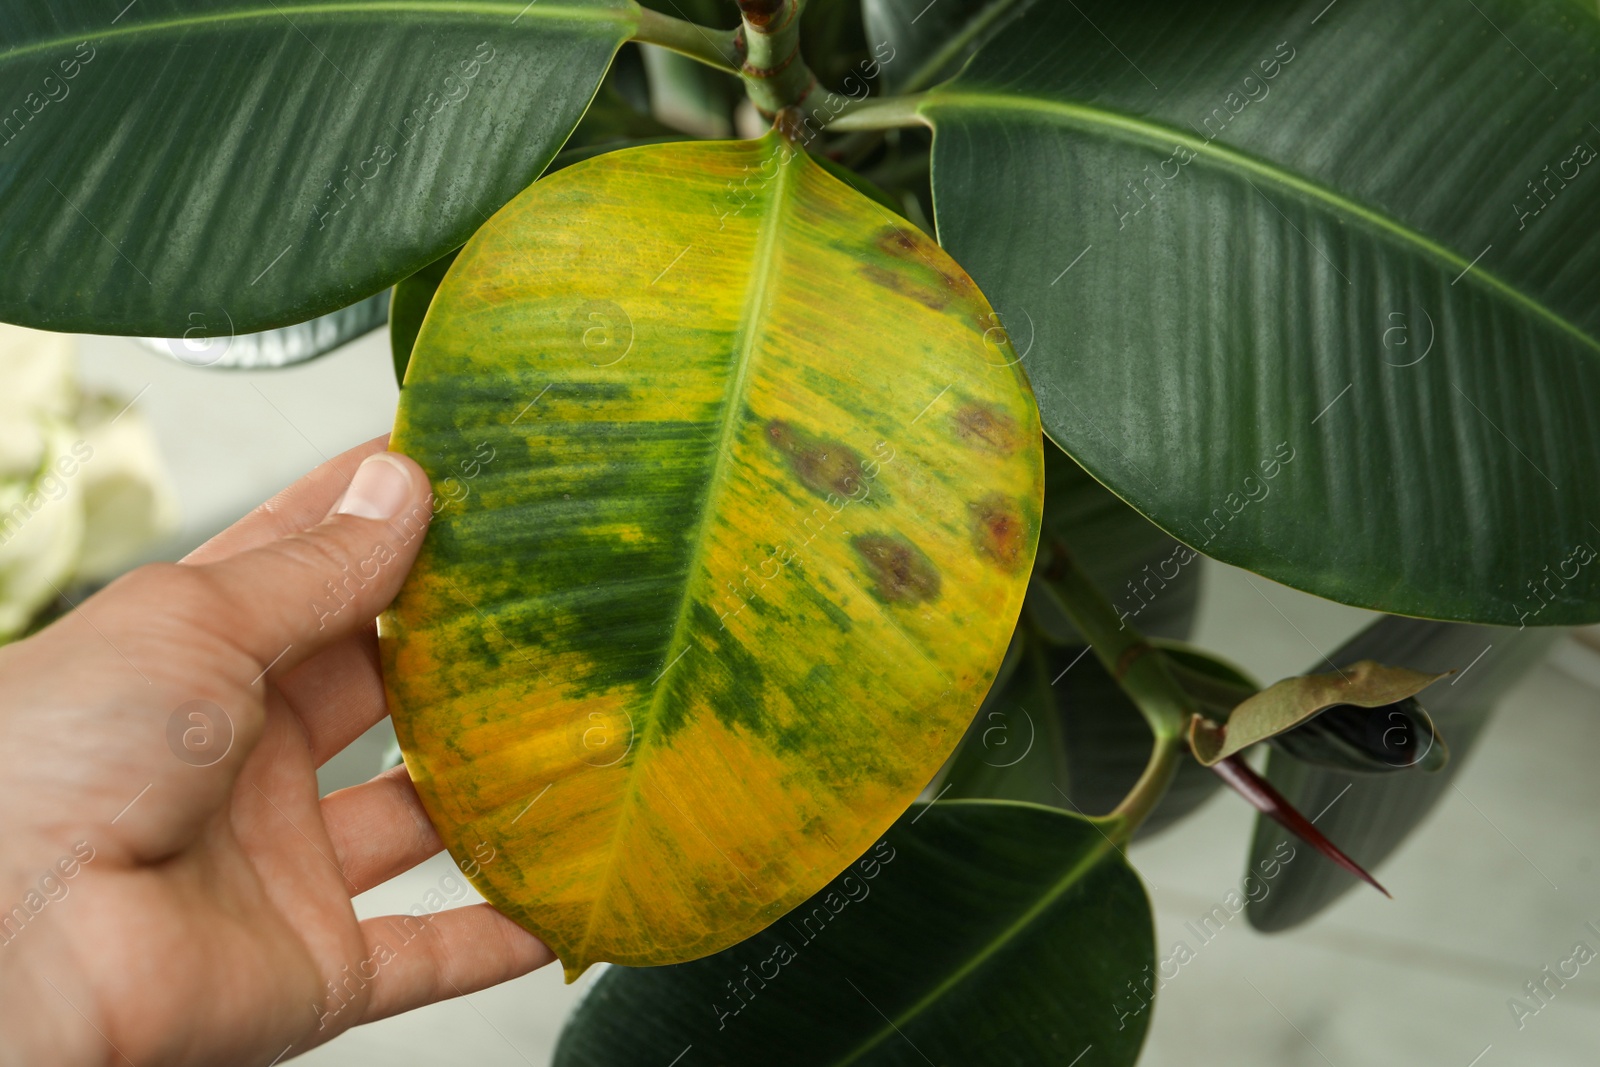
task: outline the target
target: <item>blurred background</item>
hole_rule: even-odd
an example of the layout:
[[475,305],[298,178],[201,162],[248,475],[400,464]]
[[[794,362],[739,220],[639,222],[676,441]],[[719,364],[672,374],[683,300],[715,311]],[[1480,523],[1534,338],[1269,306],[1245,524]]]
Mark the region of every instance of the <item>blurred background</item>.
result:
[[[1600,783],[1591,754],[1600,752],[1600,637],[1589,631],[1568,635],[1508,696],[1449,794],[1397,856],[1377,872],[1395,900],[1363,888],[1294,932],[1267,937],[1235,918],[1202,945],[1188,927],[1240,888],[1255,814],[1231,794],[1218,795],[1182,824],[1135,846],[1130,854],[1156,906],[1158,956],[1182,938],[1197,954],[1159,996],[1143,1063],[1153,1067],[1208,1065],[1593,1066],[1600,1023],[1600,962],[1585,967],[1519,1028],[1511,998],[1532,1004],[1524,985],[1569,957],[1579,941],[1600,952],[1600,877],[1594,810],[1600,810]],[[389,429],[397,399],[386,330],[379,330],[320,360],[277,371],[202,370],[122,338],[82,337],[68,354],[36,358],[46,394],[68,388],[49,376],[56,357],[76,367],[75,395],[53,399],[62,420],[94,428],[98,469],[115,474],[57,535],[72,556],[50,562],[64,589],[144,559],[175,559],[328,457]],[[548,1064],[564,1017],[601,969],[568,988],[553,967],[503,986],[358,1029],[295,1061],[308,1064],[397,1067],[463,1060],[481,1067]],[[1305,595],[1206,560],[1194,643],[1230,658],[1265,682],[1306,671],[1375,616]],[[362,916],[406,911],[455,868],[447,857],[438,857],[356,901]],[[361,781],[380,770],[393,737],[385,722],[327,765],[319,776],[325,792]],[[0,578],[15,582],[15,560],[0,552]],[[121,532],[109,543],[94,536],[108,524]]]

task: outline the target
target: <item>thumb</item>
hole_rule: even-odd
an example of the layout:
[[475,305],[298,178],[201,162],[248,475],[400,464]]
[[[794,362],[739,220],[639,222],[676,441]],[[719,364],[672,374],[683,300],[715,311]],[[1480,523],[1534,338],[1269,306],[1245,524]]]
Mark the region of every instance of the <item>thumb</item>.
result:
[[288,668],[364,627],[395,598],[416,557],[433,512],[427,476],[412,459],[397,453],[382,451],[363,460],[344,495],[321,524],[199,568],[228,610],[229,639],[260,662]]

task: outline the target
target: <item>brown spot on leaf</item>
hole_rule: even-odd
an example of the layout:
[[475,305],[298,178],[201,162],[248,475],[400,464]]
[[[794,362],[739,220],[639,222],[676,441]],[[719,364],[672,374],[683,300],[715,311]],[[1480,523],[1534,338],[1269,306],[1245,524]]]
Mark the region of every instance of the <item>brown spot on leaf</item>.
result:
[[1020,443],[1020,437],[1016,420],[1004,410],[995,406],[974,402],[962,405],[952,416],[957,436],[965,442],[981,449],[1003,455],[1009,455],[1015,451]]
[[879,249],[891,255],[915,255],[918,251],[918,244],[911,234],[897,226],[879,233],[874,242]]
[[897,271],[866,263],[860,269],[864,277],[878,285],[915,300],[934,310],[944,311],[950,301],[949,294],[940,289],[930,287],[904,270]]
[[1015,501],[997,492],[970,504],[969,509],[973,517],[972,536],[976,550],[1007,570],[1015,571],[1024,561],[1027,527],[1020,508]]
[[933,562],[912,542],[898,534],[867,534],[854,537],[850,543],[875,581],[873,596],[887,603],[916,603],[933,601],[940,595],[941,577]]
[[840,442],[811,434],[783,420],[770,420],[765,427],[766,438],[786,456],[790,469],[806,488],[820,497],[860,498],[868,491],[866,487],[870,480],[864,472],[863,461],[859,453]]
[[899,261],[914,272],[919,281],[925,281],[927,289],[921,285],[898,289],[939,311],[955,300],[965,300],[978,296],[977,286],[932,240],[908,227],[892,227],[878,232],[873,244],[879,251]]

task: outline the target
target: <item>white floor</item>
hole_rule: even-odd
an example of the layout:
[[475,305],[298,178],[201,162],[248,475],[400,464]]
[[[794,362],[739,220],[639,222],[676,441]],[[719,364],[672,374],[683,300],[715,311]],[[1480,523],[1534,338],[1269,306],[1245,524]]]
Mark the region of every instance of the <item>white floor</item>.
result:
[[[1600,1060],[1600,966],[1586,967],[1519,1031],[1507,1004],[1545,966],[1565,960],[1580,939],[1600,951],[1585,922],[1600,922],[1600,835],[1592,814],[1600,809],[1600,778],[1591,770],[1600,746],[1600,689],[1576,681],[1593,663],[1571,642],[1543,665],[1513,691],[1451,793],[1419,834],[1381,872],[1395,899],[1357,892],[1305,928],[1269,939],[1234,920],[1163,990],[1143,1062],[1148,1067],[1418,1067],[1591,1067]],[[328,456],[387,429],[397,397],[382,332],[317,363],[286,371],[252,373],[195,371],[115,338],[84,341],[85,378],[133,395],[156,426],[185,506],[185,526],[175,543],[192,545]],[[319,1065],[405,1067],[464,1061],[480,1067],[548,1064],[564,1014],[584,986],[564,987],[557,969],[549,968],[516,982],[351,1032],[297,1062]],[[1371,617],[1223,567],[1209,565],[1197,640],[1268,681],[1306,669]],[[1240,882],[1253,814],[1230,796],[1219,796],[1187,823],[1132,851],[1135,864],[1151,883],[1163,950]],[[363,915],[405,910],[453,867],[440,857],[357,900]],[[324,775],[329,786],[360,780],[376,762],[384,740],[376,730]]]

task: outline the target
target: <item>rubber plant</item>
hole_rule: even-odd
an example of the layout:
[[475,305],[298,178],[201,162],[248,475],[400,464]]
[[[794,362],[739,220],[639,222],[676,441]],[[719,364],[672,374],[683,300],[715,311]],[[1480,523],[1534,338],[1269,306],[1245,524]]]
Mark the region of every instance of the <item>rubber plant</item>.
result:
[[[326,353],[388,318],[401,396],[393,441],[451,489],[404,591],[379,624],[391,709],[412,778],[444,840],[463,863],[485,841],[503,861],[468,865],[485,897],[552,945],[570,976],[611,962],[563,1034],[558,1063],[969,1064],[1135,1062],[1151,1017],[1156,956],[1149,901],[1125,854],[1134,834],[1174,823],[1225,783],[1264,812],[1251,869],[1312,849],[1251,921],[1278,930],[1309,918],[1391,852],[1437,797],[1500,693],[1558,627],[1600,620],[1599,489],[1600,309],[1588,289],[1600,266],[1596,9],[1564,0],[1244,0],[1181,4],[1164,0],[533,0],[142,0],[0,3],[0,319],[47,330],[139,335],[206,367],[285,365]],[[1335,600],[1392,614],[1331,659],[1264,689],[1236,668],[1183,644],[1201,554]],[[1301,813],[1360,782],[1364,793],[1320,829]],[[1499,651],[1435,700],[1437,678],[1474,667],[1479,641]],[[1265,778],[1245,758],[1260,744],[1275,749]]]

